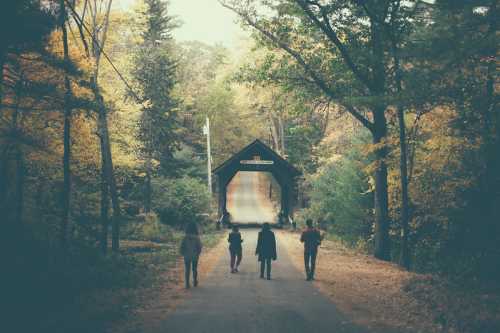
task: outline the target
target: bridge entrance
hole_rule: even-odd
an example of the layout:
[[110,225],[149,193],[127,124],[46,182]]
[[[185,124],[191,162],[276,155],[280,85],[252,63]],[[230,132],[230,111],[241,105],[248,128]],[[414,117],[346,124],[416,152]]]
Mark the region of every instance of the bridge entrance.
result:
[[281,207],[280,194],[280,186],[270,172],[263,172],[239,171],[228,184],[227,189],[227,209],[230,215],[232,223],[257,224],[266,222],[274,224],[277,220]]
[[[272,221],[263,221],[270,219],[268,215],[259,221],[249,221],[254,217],[250,214],[251,208],[251,201],[246,200],[242,197],[229,197],[230,203],[234,203],[234,198],[238,201],[245,207],[242,211],[238,208],[238,219],[244,222],[252,223],[273,222],[281,224],[285,223],[292,217],[297,195],[297,187],[296,183],[297,177],[301,175],[300,171],[279,155],[269,147],[259,140],[255,140],[223,163],[215,169],[213,171],[216,181],[218,201],[218,212],[220,220],[225,224],[232,222],[230,212],[228,209],[228,187],[234,179],[239,186],[248,189],[243,193],[248,193],[259,179],[254,173],[269,173],[279,185],[279,208]],[[260,200],[265,200],[265,196],[261,196]],[[230,195],[234,195],[234,191],[230,191]],[[245,217],[245,209],[249,212]]]

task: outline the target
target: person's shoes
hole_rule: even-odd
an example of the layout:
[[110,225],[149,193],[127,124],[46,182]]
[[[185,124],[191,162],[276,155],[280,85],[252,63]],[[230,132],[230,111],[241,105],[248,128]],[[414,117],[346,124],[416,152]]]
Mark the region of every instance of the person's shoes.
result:
[[238,268],[235,268],[234,271],[234,273],[238,273]]
[[269,276],[267,276],[267,280],[271,280],[271,277]]
[[308,275],[308,277],[306,277],[306,281],[311,281],[311,279]]
[[259,278],[264,279],[264,276],[262,275],[259,276],[261,277]]
[[230,273],[235,273],[235,269],[231,269]]
[[185,289],[189,289],[190,287],[189,283],[188,285],[187,283],[185,286]]
[[194,280],[193,282],[193,286],[196,287],[198,286],[198,280]]

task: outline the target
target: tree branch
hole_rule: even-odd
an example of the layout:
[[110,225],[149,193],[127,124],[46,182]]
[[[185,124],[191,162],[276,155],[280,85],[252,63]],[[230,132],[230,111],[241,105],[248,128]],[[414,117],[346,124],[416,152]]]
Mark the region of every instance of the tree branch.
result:
[[[373,90],[375,87],[373,82],[366,73],[363,72],[355,63],[345,45],[341,42],[329,21],[328,15],[324,7],[316,1],[300,0],[295,0],[297,3],[307,15],[314,24],[323,31],[332,43],[336,46],[345,62],[349,68],[360,82],[365,85],[368,89]],[[318,19],[309,6],[311,4],[316,6],[320,12],[323,20]]]
[[257,30],[276,45],[285,51],[297,61],[308,75],[310,75],[316,85],[330,98],[338,101],[344,105],[348,111],[350,113],[367,128],[371,131],[373,130],[373,124],[353,107],[350,105],[345,105],[345,101],[341,102],[340,99],[335,96],[335,92],[327,85],[325,81],[305,60],[299,53],[270,32],[266,30],[255,21],[246,13],[241,11],[236,8],[229,5],[223,1],[219,1],[221,5],[237,14],[249,25]]

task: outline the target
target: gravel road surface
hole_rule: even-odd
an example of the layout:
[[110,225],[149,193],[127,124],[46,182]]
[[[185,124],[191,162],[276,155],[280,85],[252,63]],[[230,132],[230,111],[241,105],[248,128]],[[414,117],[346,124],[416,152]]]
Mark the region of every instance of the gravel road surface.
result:
[[335,305],[304,279],[304,274],[294,267],[284,247],[280,245],[280,238],[277,234],[278,248],[278,260],[272,264],[272,281],[259,279],[257,261],[254,255],[258,229],[248,229],[242,231],[244,242],[243,262],[239,273],[233,274],[229,273],[229,253],[221,253],[221,257],[211,274],[196,288],[191,289],[187,298],[177,309],[165,318],[157,332],[172,333],[177,332],[181,333],[260,332],[304,332],[313,333],[340,332],[359,333],[368,331],[353,324],[336,310]]

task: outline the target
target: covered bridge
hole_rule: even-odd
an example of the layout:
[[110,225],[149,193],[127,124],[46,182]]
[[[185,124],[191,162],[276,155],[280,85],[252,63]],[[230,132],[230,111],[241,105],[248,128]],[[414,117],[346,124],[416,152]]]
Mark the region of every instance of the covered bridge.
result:
[[281,196],[280,223],[282,223],[292,216],[294,206],[297,201],[297,186],[296,182],[301,172],[260,140],[257,139],[235,154],[215,169],[214,168],[213,173],[216,177],[216,181],[218,200],[218,216],[222,219],[223,223],[227,223],[229,215],[226,208],[227,200],[227,187],[235,175],[240,171],[269,172],[272,174],[280,186],[281,190]]

